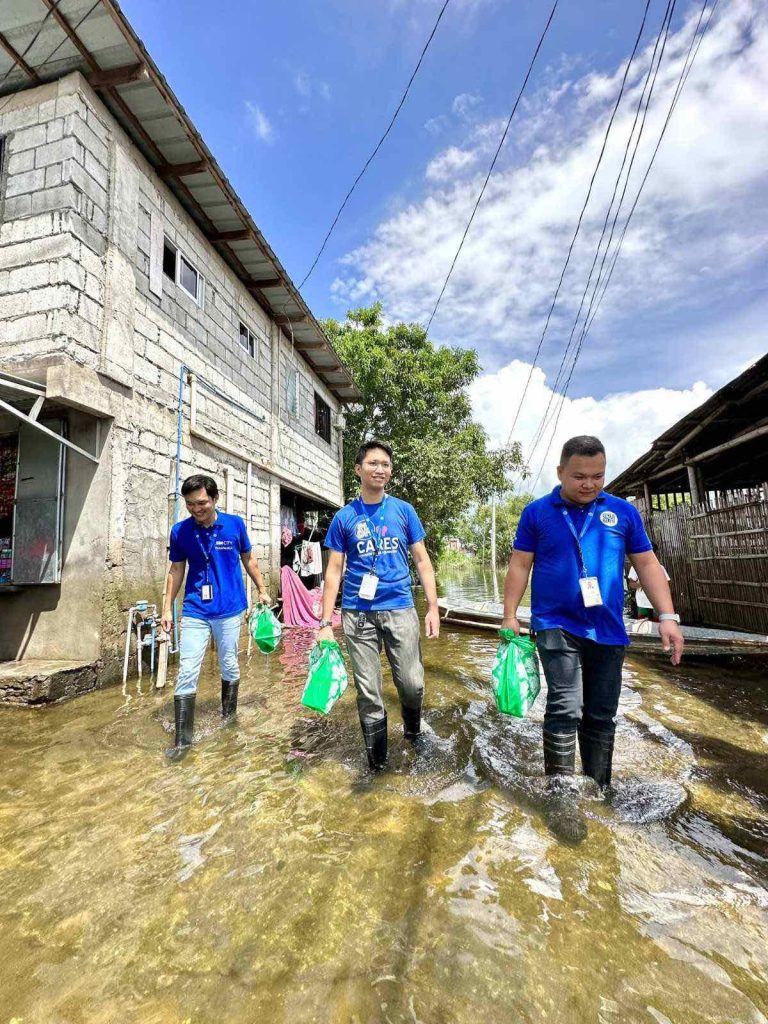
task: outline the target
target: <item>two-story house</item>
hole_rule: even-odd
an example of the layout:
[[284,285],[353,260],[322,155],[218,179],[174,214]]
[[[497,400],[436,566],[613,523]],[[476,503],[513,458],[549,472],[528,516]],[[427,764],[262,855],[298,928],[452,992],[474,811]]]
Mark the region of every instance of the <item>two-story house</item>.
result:
[[282,513],[337,508],[342,502],[342,406],[359,395],[323,331],[116,4],[9,0],[0,6],[0,701],[44,702],[93,688],[115,676],[124,642],[125,610],[140,598],[159,601],[169,527],[181,513],[178,484],[190,472],[209,472],[220,482],[223,508],[244,516],[273,594],[277,591]]

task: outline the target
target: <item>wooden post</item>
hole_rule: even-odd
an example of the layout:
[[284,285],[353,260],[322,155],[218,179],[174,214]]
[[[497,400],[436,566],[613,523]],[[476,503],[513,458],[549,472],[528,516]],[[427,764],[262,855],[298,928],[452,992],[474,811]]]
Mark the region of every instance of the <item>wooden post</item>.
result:
[[[158,659],[155,686],[157,690],[165,688],[167,678],[168,657],[170,644],[170,634],[161,628],[157,654]],[[160,615],[162,616],[167,595],[169,577],[166,571]]]
[[699,505],[701,502],[701,497],[699,487],[699,481],[696,470],[696,466],[690,463],[686,466],[692,505]]
[[643,492],[647,515],[649,520],[652,512],[652,497],[649,485],[647,481],[643,481]]

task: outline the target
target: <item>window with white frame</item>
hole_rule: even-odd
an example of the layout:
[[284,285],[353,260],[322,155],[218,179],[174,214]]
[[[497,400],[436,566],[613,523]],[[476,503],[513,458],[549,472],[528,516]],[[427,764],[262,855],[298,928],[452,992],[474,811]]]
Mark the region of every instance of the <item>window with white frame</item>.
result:
[[258,339],[243,322],[240,322],[239,337],[240,346],[254,358],[258,358]]
[[204,306],[205,280],[197,269],[181,252],[175,245],[166,238],[164,242],[163,255],[163,270],[164,274],[190,295],[199,306]]

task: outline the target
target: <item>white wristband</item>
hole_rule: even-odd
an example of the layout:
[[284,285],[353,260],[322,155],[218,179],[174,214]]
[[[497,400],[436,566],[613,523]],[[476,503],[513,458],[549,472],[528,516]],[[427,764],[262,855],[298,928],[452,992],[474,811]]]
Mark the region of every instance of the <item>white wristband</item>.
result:
[[658,617],[660,622],[663,621],[673,621],[679,624],[680,622],[680,618],[679,614],[675,613],[661,613]]

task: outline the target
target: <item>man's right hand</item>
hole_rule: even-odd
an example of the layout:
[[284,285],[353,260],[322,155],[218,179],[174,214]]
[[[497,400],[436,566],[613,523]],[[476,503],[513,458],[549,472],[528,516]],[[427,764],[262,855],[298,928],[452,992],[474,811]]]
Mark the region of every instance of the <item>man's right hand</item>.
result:
[[327,626],[322,628],[318,631],[316,636],[317,642],[325,640],[334,641],[335,639],[332,627],[331,626]]
[[166,613],[164,612],[161,617],[161,629],[166,633],[170,633],[172,629],[173,625],[173,620],[171,612]]
[[501,629],[508,629],[513,631],[518,637],[521,632],[521,626],[516,616],[508,616],[503,618],[501,625]]

